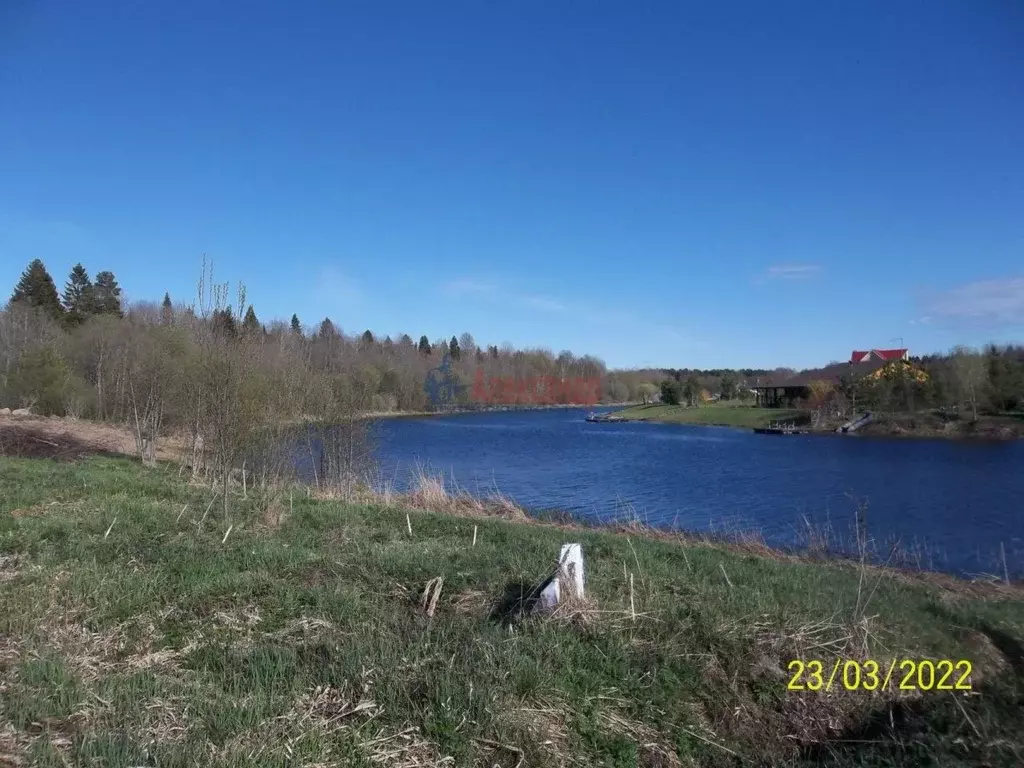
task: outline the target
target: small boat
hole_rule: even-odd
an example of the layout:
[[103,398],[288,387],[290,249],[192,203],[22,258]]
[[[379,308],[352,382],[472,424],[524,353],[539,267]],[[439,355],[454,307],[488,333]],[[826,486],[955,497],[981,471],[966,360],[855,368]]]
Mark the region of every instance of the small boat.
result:
[[792,424],[770,423],[767,427],[755,428],[752,430],[758,434],[786,435],[801,434],[808,434],[809,430],[799,428]]

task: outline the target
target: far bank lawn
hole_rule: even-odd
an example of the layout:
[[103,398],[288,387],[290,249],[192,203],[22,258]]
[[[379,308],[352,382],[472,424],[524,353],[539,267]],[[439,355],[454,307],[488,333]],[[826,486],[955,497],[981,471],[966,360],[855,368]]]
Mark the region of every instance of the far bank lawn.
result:
[[[186,484],[168,465],[147,471],[128,459],[92,458],[77,464],[0,457],[0,765],[185,766],[516,766],[1021,765],[1024,748],[1024,603],[1020,588],[903,576],[832,562],[807,562],[622,534],[294,497],[270,515],[236,495],[228,523],[206,489]],[[838,656],[887,661],[904,658],[971,659],[974,693],[787,692],[791,659],[834,659]],[[565,541],[583,543],[590,605],[562,616],[522,618],[515,613],[522,596],[543,577]],[[439,576],[444,580],[432,618],[422,607],[423,588]]]
[[773,422],[806,419],[806,414],[796,409],[761,408],[750,405],[741,405],[737,403],[710,403],[695,407],[689,407],[657,404],[644,406],[635,406],[619,411],[615,411],[615,415],[635,420],[701,425],[716,425],[748,428],[763,427]]

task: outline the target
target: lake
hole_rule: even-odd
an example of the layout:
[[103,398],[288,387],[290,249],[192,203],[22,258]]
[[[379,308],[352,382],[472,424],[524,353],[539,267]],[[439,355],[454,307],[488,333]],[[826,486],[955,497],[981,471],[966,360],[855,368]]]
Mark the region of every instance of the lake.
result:
[[904,557],[923,567],[967,573],[1002,573],[1001,543],[1012,575],[1024,572],[1024,441],[986,442],[822,436],[764,436],[740,429],[639,423],[586,423],[583,409],[555,409],[380,420],[376,426],[376,446],[382,477],[402,488],[418,466],[424,466],[472,494],[484,496],[499,491],[532,512],[555,509],[600,522],[633,516],[648,525],[704,532],[758,531],[772,545],[806,544],[809,527],[821,535],[827,532],[833,546],[853,543],[857,505],[864,507],[867,531],[884,561],[897,539]]

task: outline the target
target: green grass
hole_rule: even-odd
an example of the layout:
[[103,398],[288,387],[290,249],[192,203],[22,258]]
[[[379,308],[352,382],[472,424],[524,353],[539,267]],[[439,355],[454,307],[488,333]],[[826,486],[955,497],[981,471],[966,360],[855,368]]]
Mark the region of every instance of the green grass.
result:
[[655,404],[657,405],[636,406],[615,412],[615,414],[632,420],[701,425],[712,425],[748,428],[763,427],[772,422],[806,420],[806,413],[793,409],[758,408],[754,406],[729,403],[711,403],[696,407],[689,407]]
[[[0,459],[0,765],[208,766],[528,766],[951,765],[1019,765],[1024,751],[1020,710],[1024,695],[1024,602],[1017,588],[908,577],[834,562],[807,562],[655,537],[410,511],[308,499],[297,495],[282,524],[269,527],[251,500],[233,499],[231,534],[216,505],[200,524],[210,495],[177,479],[173,467],[147,471],[127,459],[93,458],[77,464]],[[974,695],[786,692],[786,663],[793,658],[835,659],[837,653],[885,660],[904,657],[969,658],[975,663]],[[546,574],[563,541],[583,542],[590,604],[565,616],[523,618],[501,608]],[[445,578],[434,617],[420,607],[421,590],[436,576]]]

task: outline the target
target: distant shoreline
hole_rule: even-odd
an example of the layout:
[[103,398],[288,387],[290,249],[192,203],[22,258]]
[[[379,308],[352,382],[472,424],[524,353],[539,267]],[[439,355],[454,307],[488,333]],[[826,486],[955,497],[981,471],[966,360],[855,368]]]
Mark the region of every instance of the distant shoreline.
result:
[[395,411],[369,412],[361,414],[361,418],[397,418],[430,417],[466,414],[567,409],[612,408],[626,408],[636,406],[635,402],[609,403],[587,404],[576,403],[560,404],[493,405],[474,407],[461,407],[444,410],[424,411]]
[[1024,417],[980,415],[976,422],[953,419],[943,421],[930,412],[907,414],[884,415],[851,435],[840,435],[835,431],[839,424],[830,422],[827,426],[815,427],[806,422],[808,413],[794,409],[773,409],[739,405],[711,404],[693,407],[654,405],[636,406],[613,412],[619,422],[638,422],[747,429],[766,427],[769,423],[794,421],[809,434],[849,437],[885,437],[915,439],[969,440],[1012,440],[1024,438]]

